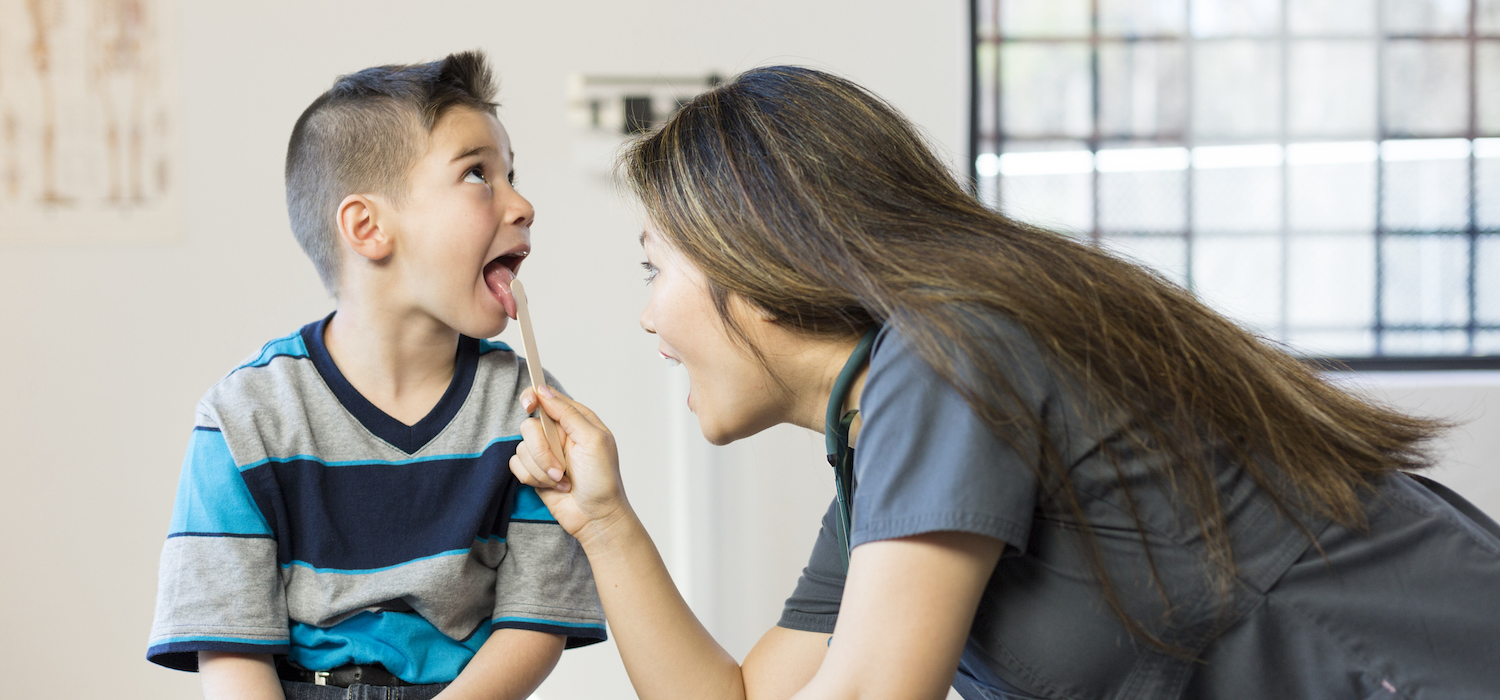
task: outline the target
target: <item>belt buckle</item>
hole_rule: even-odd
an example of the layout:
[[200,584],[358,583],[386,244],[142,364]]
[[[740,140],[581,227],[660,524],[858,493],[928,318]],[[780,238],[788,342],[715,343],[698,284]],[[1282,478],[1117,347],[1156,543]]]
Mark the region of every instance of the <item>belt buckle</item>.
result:
[[317,686],[326,686],[328,685],[327,681],[330,675],[328,671],[313,671],[313,683]]

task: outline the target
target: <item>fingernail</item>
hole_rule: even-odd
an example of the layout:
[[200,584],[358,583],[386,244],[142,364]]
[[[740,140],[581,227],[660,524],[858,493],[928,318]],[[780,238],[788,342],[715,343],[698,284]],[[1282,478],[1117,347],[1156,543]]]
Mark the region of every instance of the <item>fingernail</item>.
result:
[[564,475],[563,471],[560,469],[555,468],[548,470],[547,475],[555,481],[561,481]]
[[556,398],[555,394],[552,391],[549,386],[543,385],[536,390],[547,398]]
[[571,486],[570,482],[560,482],[555,488],[562,492],[571,492]]
[[535,402],[534,398],[528,395],[523,398],[523,407],[528,413],[534,410],[534,406]]

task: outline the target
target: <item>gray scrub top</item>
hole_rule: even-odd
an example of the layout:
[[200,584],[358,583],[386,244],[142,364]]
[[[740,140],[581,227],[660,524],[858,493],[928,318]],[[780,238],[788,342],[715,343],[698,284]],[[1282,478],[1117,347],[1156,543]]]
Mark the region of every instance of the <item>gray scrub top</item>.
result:
[[[1025,697],[1070,698],[1500,698],[1500,528],[1462,499],[1432,482],[1398,473],[1376,481],[1365,499],[1370,529],[1360,533],[1309,515],[1302,518],[1323,552],[1281,515],[1241,468],[1220,454],[1207,454],[1219,482],[1240,578],[1227,607],[1204,580],[1204,547],[1192,520],[1144,468],[1153,455],[1123,453],[1119,472],[1099,453],[1101,444],[1120,440],[1127,426],[1066,394],[1027,333],[1012,323],[993,342],[1026,406],[1043,420],[1067,465],[1123,605],[1146,629],[1195,653],[1193,661],[1170,656],[1133,639],[1103,600],[1067,509],[1040,489],[1032,468],[1039,445],[999,440],[956,392],[888,327],[876,339],[861,403],[863,426],[855,455],[856,489],[850,545],[937,531],[964,531],[1002,539],[1007,545],[979,604],[965,652]],[[831,634],[839,611],[844,575],[831,504],[811,557],[778,625],[785,628]],[[1143,534],[1174,608],[1166,625],[1167,610],[1150,580],[1141,542]],[[1127,482],[1142,524],[1134,522],[1120,485]]]

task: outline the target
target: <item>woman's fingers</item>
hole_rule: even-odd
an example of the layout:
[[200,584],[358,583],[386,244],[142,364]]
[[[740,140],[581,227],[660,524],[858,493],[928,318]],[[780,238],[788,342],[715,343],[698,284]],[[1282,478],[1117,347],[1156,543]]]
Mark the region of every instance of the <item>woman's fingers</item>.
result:
[[553,455],[545,437],[539,419],[529,418],[522,423],[521,429],[522,441],[518,446],[512,461],[512,470],[520,480],[532,486],[568,490],[563,467],[558,457]]
[[548,386],[543,386],[532,395],[534,400],[539,393],[543,408],[555,421],[571,434],[577,430],[593,430],[605,433],[609,432],[602,422],[592,410],[568,397],[553,391]]

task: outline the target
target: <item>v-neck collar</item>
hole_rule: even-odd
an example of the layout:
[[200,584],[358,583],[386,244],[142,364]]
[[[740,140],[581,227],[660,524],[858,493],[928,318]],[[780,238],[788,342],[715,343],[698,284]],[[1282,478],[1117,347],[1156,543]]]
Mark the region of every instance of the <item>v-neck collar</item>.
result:
[[344,408],[374,435],[408,454],[417,452],[446,428],[464,404],[472,388],[477,370],[479,343],[476,339],[460,335],[456,351],[454,375],[447,390],[428,414],[415,424],[408,426],[378,408],[355,389],[335,364],[324,342],[324,332],[334,314],[330,313],[326,318],[302,327],[301,334],[313,365]]

